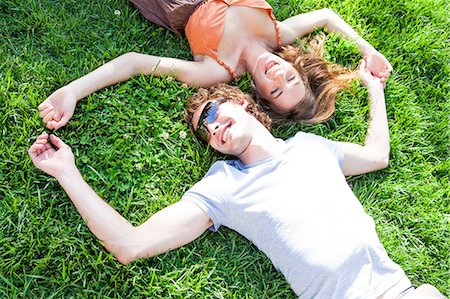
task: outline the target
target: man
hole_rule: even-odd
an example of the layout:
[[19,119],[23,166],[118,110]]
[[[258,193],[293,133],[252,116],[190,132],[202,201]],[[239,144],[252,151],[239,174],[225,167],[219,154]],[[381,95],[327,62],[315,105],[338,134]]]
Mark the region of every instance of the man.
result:
[[359,71],[368,89],[371,102],[370,121],[365,145],[333,142],[311,134],[300,133],[286,141],[275,139],[262,123],[268,125],[271,121],[252,102],[250,98],[235,88],[222,86],[200,91],[190,99],[185,117],[198,137],[223,154],[234,155],[238,160],[216,162],[203,179],[192,187],[180,201],[158,212],[140,226],[134,227],[96,194],[83,179],[75,164],[71,149],[55,136],[50,134],[50,141],[58,150],[54,150],[48,140],[48,135],[44,132],[31,147],[29,153],[37,167],[56,178],[73,202],[92,232],[121,263],[126,264],[136,259],[155,256],[191,242],[208,229],[215,231],[222,225],[235,230],[250,240],[271,259],[277,269],[281,271],[300,298],[419,298],[424,291],[429,298],[442,298],[436,289],[428,285],[413,290],[411,283],[399,266],[390,260],[378,239],[372,218],[365,213],[361,205],[347,184],[344,175],[355,175],[387,167],[389,154],[389,136],[382,83],[367,72],[364,60]]

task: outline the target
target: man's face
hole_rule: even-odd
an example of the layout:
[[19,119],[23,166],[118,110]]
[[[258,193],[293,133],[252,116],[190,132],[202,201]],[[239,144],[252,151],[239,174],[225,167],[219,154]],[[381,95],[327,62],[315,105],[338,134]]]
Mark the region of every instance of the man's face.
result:
[[233,155],[239,157],[240,154],[244,152],[252,140],[251,131],[251,121],[255,119],[245,110],[248,104],[244,99],[241,105],[230,100],[226,101],[219,99],[217,100],[211,100],[204,103],[194,112],[192,123],[195,130],[202,132],[199,135],[203,137],[204,141],[216,150],[224,154]]

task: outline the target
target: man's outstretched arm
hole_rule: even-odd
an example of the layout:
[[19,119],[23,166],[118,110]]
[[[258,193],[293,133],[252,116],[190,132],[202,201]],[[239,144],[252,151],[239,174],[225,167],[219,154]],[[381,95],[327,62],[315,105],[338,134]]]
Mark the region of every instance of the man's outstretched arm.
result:
[[352,143],[341,143],[344,153],[344,161],[342,167],[343,175],[356,175],[387,168],[389,161],[390,146],[389,131],[386,110],[384,92],[384,84],[379,78],[373,77],[366,68],[366,62],[363,60],[360,66],[360,74],[368,90],[370,104],[369,121],[369,125],[366,137],[365,144],[361,145]]
[[49,144],[47,133],[42,133],[28,151],[35,166],[56,178],[68,195],[91,231],[121,263],[126,264],[139,258],[154,256],[182,246],[198,238],[212,223],[207,214],[194,204],[188,201],[180,201],[158,212],[141,225],[136,227],[131,224],[108,204],[98,196],[84,180],[76,167],[73,154],[70,148],[54,135],[50,135],[50,141],[57,147],[57,151]]

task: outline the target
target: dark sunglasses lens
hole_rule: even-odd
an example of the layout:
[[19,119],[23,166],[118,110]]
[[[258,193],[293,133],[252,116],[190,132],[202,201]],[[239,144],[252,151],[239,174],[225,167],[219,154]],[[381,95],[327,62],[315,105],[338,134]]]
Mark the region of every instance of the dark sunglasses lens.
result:
[[217,116],[220,104],[226,102],[226,99],[221,99],[219,100],[213,101],[206,104],[200,116],[198,129],[196,131],[198,137],[202,140],[207,143],[209,142],[209,132],[206,126],[209,124],[213,123],[217,118]]
[[219,107],[219,103],[217,102],[212,102],[204,117],[203,123],[211,124],[212,123],[216,120],[217,116],[218,109]]
[[209,139],[209,134],[206,129],[205,129],[203,125],[197,130],[197,137],[202,141],[206,143],[208,143]]

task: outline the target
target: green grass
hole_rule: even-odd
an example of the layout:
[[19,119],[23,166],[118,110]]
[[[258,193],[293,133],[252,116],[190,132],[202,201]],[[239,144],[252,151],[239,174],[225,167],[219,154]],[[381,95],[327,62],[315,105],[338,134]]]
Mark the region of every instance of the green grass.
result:
[[[191,56],[185,39],[148,23],[125,0],[101,1],[1,0],[0,8],[0,296],[6,298],[295,298],[288,285],[266,257],[247,241],[232,231],[223,228],[219,233],[206,233],[192,244],[163,255],[122,266],[108,253],[89,231],[71,203],[56,181],[35,168],[27,155],[27,149],[44,128],[37,111],[37,105],[55,90],[123,53],[130,51],[186,58]],[[449,296],[450,247],[449,126],[449,5],[443,0],[368,1],[356,0],[332,1],[278,1],[274,7],[279,20],[294,14],[324,7],[331,7],[389,59],[395,69],[385,91],[391,138],[391,159],[389,169],[347,179],[368,212],[375,220],[380,238],[392,259],[399,263],[416,286],[425,282],[433,284]],[[166,78],[138,77],[124,83],[101,90],[79,103],[72,121],[56,133],[72,146],[79,167],[85,178],[102,197],[134,224],[141,223],[158,210],[178,200],[190,186],[202,177],[217,155],[195,143],[189,134],[182,138],[188,127],[182,121],[184,99],[194,91]],[[354,91],[342,95],[334,118],[324,124],[273,129],[276,136],[289,137],[300,129],[343,141],[363,142],[367,126],[367,93],[355,83]],[[354,67],[360,57],[353,45],[330,36],[327,41],[327,59]],[[241,88],[249,89],[248,77],[237,82]]]

